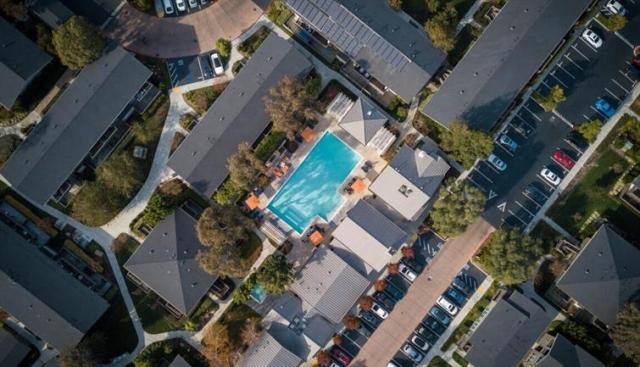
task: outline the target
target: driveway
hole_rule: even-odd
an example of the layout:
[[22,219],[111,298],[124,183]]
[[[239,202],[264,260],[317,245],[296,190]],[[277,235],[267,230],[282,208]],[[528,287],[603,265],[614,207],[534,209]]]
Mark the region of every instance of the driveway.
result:
[[393,311],[389,316],[377,329],[350,365],[358,367],[367,366],[383,366],[394,357],[405,341],[422,320],[429,310],[436,302],[437,298],[444,292],[468,261],[495,228],[487,222],[481,219],[469,227],[464,234],[447,242],[431,264],[418,277],[406,294],[395,306]]
[[263,11],[266,7],[267,0],[219,0],[212,5],[200,11],[180,17],[162,18],[141,12],[126,3],[106,29],[107,36],[115,40],[127,49],[136,53],[159,58],[172,58],[202,54],[214,50],[216,39],[223,38],[231,40],[236,38],[249,28],[263,15]]

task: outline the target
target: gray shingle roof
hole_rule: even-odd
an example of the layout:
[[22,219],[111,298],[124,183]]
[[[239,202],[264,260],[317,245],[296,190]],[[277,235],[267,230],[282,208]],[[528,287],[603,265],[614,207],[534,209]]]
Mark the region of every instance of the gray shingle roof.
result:
[[380,270],[386,266],[390,259],[391,255],[390,250],[398,250],[407,238],[407,234],[394,223],[364,200],[360,200],[347,214],[347,216],[338,226],[332,235],[338,240],[375,269]]
[[267,331],[265,331],[259,341],[244,354],[241,366],[246,367],[297,367],[302,363],[302,359],[291,352],[284,347]]
[[290,288],[292,292],[296,293],[306,304],[308,311],[314,311],[322,315],[331,322],[336,323],[340,322],[346,313],[350,310],[369,284],[369,281],[330,250],[323,246],[316,249],[308,261],[296,276]]
[[584,247],[570,266],[557,282],[557,287],[604,323],[610,326],[614,325],[617,313],[640,289],[640,250],[616,233],[608,225],[603,225]]
[[285,40],[273,32],[250,59],[240,72],[213,104],[207,113],[172,156],[168,164],[173,170],[187,181],[198,191],[208,197],[212,195],[228,175],[227,158],[237,151],[238,145],[243,142],[253,143],[268,126],[270,119],[264,108],[263,99],[274,86],[285,76],[299,76],[312,68],[310,62],[291,45],[292,40]]
[[179,355],[176,355],[176,357],[174,359],[168,367],[191,367],[189,363],[185,362],[187,361]]
[[197,252],[204,248],[198,240],[195,228],[197,221],[180,208],[169,217],[158,223],[142,244],[130,258],[125,265],[126,269],[179,311],[186,315],[198,304],[218,277],[205,272],[200,268],[196,259]]
[[438,69],[445,59],[445,54],[434,46],[419,26],[414,26],[390,8],[384,0],[359,1],[355,0],[285,0],[289,7],[307,23],[320,33],[339,49],[348,55],[377,79],[406,101],[410,101],[421,89]]
[[92,147],[133,99],[139,90],[150,76],[151,72],[131,54],[117,45],[95,62],[86,66],[67,89],[63,93],[25,140],[13,154],[0,172],[13,187],[38,204],[44,205],[87,155]]
[[108,303],[68,273],[31,243],[27,241],[5,223],[0,221],[0,236],[3,240],[0,249],[0,294],[9,296],[0,297],[0,307],[22,322],[37,335],[58,349],[74,346],[82,339],[85,334],[109,307]]
[[379,109],[370,102],[363,99],[364,98],[359,98],[352,106],[343,117],[340,122],[339,125],[357,139],[361,143],[365,145],[369,143],[379,130],[383,128],[388,119]]
[[37,0],[30,8],[33,13],[50,27],[55,28],[61,25],[75,14],[59,0]]
[[18,366],[25,358],[29,352],[29,347],[23,343],[5,329],[0,326],[0,366],[5,366],[9,367],[14,366]]
[[582,348],[572,343],[562,335],[558,334],[548,355],[544,357],[541,361],[537,363],[536,367],[604,367],[604,364],[598,360]]
[[7,109],[11,108],[20,94],[31,80],[53,59],[33,42],[4,19],[0,17],[0,81],[2,81],[2,88],[0,88],[0,104]]
[[465,359],[476,367],[517,367],[534,343],[546,329],[552,318],[538,304],[514,290],[507,298],[501,298],[477,328],[469,340],[471,348],[466,355]]
[[506,111],[515,98],[586,9],[591,0],[512,0],[507,3],[471,49],[457,65],[444,84],[422,110],[425,114],[444,125],[448,125],[455,120],[463,120],[476,129],[489,130]]
[[435,149],[428,150],[412,149],[405,145],[400,150],[391,162],[376,179],[369,189],[408,220],[414,219],[436,193],[450,167],[446,160],[442,158]]

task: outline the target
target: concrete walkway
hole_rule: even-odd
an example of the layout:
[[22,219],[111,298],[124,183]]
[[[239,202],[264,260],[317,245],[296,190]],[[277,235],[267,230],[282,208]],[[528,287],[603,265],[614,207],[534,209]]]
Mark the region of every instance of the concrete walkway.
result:
[[575,245],[579,245],[580,241],[573,236],[567,231],[562,227],[546,215],[542,217],[542,220],[559,233],[566,239]]
[[456,29],[456,34],[459,34],[466,25],[474,22],[474,18],[473,18],[475,14],[479,9],[487,0],[476,0],[476,1],[467,12],[459,22]]

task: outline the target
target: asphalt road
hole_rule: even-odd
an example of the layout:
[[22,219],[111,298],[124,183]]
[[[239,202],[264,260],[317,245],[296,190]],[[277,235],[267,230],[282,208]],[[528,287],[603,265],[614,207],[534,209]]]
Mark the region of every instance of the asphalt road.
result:
[[597,50],[579,37],[574,37],[560,58],[548,67],[548,72],[537,90],[544,94],[555,85],[560,85],[565,90],[566,100],[559,105],[555,112],[546,112],[532,99],[525,100],[517,109],[517,113],[507,122],[504,132],[519,145],[515,153],[496,140],[494,154],[508,165],[503,173],[487,161],[479,162],[467,179],[481,189],[489,198],[483,217],[496,227],[507,226],[525,227],[533,218],[544,202],[533,200],[522,192],[530,184],[537,187],[547,198],[556,187],[540,176],[541,169],[548,167],[562,178],[568,171],[550,157],[558,148],[576,160],[581,156],[585,142],[568,139],[574,126],[597,118],[605,122],[607,118],[592,106],[600,96],[617,108],[638,81],[638,71],[631,66],[632,49],[630,42],[640,42],[640,4],[629,3],[629,23],[618,35],[608,32],[593,20],[587,25],[601,36],[604,42]]

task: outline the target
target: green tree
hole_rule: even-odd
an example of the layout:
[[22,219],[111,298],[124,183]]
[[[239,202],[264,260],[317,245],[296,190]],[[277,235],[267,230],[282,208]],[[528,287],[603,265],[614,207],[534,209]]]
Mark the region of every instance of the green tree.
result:
[[603,345],[594,337],[587,326],[571,319],[567,319],[557,326],[556,330],[572,342],[581,346],[590,353],[597,355],[601,353],[603,349]]
[[486,198],[482,192],[474,186],[463,182],[455,182],[447,187],[443,186],[440,190],[439,197],[435,203],[430,215],[433,226],[439,234],[449,237],[457,235],[464,232],[467,226],[477,219],[484,208]]
[[392,9],[396,10],[400,10],[402,6],[402,0],[387,0],[388,4]]
[[533,95],[534,100],[547,112],[551,112],[561,103],[566,100],[563,88],[557,84],[552,87],[547,95],[544,95],[536,91]]
[[243,143],[238,146],[238,151],[228,158],[229,177],[238,188],[248,190],[259,184],[259,176],[267,172],[266,171],[264,164],[254,153],[251,147],[247,143]]
[[73,16],[60,26],[53,31],[53,36],[52,41],[57,54],[63,64],[74,70],[77,70],[94,61],[100,57],[105,46],[105,41],[97,28],[81,17]]
[[24,21],[28,19],[28,11],[25,5],[25,0],[0,0],[0,10],[9,17],[19,21]]
[[640,307],[635,303],[631,303],[624,306],[618,313],[616,323],[611,332],[611,336],[615,344],[624,351],[625,355],[640,364]]
[[123,152],[113,155],[103,162],[98,168],[96,173],[97,179],[116,192],[124,196],[133,196],[142,185],[145,179],[145,171],[141,166],[140,161],[133,158],[129,152],[123,150]]
[[269,91],[269,95],[264,97],[265,109],[271,117],[273,121],[273,129],[277,131],[285,133],[291,141],[295,138],[296,133],[300,131],[305,121],[315,118],[316,114],[316,102],[304,83],[298,79],[293,78],[286,76],[274,87]]
[[600,119],[596,119],[591,121],[580,124],[576,129],[588,142],[593,143],[596,139],[603,125],[603,123]]
[[429,12],[432,13],[436,13],[441,6],[442,5],[441,0],[426,0],[426,6]]
[[151,197],[144,211],[143,218],[142,222],[152,227],[170,215],[174,210],[177,204],[172,197],[162,193],[154,193]]
[[293,269],[291,264],[287,262],[286,258],[281,255],[271,255],[264,260],[264,261],[256,272],[256,281],[270,294],[282,294],[293,280]]
[[219,38],[216,42],[216,48],[218,51],[220,55],[224,60],[228,60],[231,54],[232,46],[231,41],[228,40],[223,38]]
[[450,51],[455,47],[456,37],[456,30],[458,18],[456,9],[452,6],[447,6],[428,20],[425,25],[425,30],[429,36],[434,45],[446,52]]
[[476,159],[482,159],[488,156],[493,149],[493,141],[489,135],[481,131],[471,129],[463,122],[452,122],[449,133],[443,135],[441,143],[442,149],[463,165],[465,169],[470,169],[473,165]]
[[484,268],[497,280],[507,285],[514,285],[528,280],[535,269],[537,260],[545,253],[542,241],[523,234],[517,229],[499,229],[491,235],[490,239],[480,252],[479,261]]
[[602,24],[612,32],[617,32],[623,29],[628,23],[628,19],[624,16],[620,14],[613,14],[609,16],[599,16],[598,19]]

